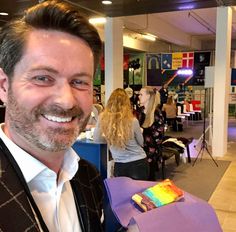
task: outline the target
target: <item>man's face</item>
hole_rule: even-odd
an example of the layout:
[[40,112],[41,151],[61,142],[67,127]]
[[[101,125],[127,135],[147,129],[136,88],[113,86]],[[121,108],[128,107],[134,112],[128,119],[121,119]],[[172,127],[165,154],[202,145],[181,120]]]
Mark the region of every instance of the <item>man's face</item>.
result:
[[[1,93],[1,97],[6,103],[5,133],[17,144],[30,152],[35,149],[39,149],[56,152],[64,150],[73,144],[73,143],[86,124],[90,114],[92,105],[92,83],[94,70],[93,55],[91,50],[85,42],[74,36],[66,33],[56,31],[36,30],[29,34],[24,53],[22,58],[15,68],[11,84],[7,77],[3,84],[6,94]],[[2,74],[0,78],[3,79]]]

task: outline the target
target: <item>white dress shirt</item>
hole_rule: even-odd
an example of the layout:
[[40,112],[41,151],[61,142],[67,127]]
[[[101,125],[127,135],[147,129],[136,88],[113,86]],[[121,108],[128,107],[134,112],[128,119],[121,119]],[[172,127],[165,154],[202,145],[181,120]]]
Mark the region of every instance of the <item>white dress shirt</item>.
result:
[[50,232],[80,232],[81,230],[71,186],[69,181],[73,178],[78,169],[78,164],[79,156],[71,148],[66,152],[59,176],[57,181],[57,174],[42,163],[26,152],[10,140],[3,131],[4,124],[0,124],[0,136],[3,141],[10,151],[20,168],[29,187],[31,193]]

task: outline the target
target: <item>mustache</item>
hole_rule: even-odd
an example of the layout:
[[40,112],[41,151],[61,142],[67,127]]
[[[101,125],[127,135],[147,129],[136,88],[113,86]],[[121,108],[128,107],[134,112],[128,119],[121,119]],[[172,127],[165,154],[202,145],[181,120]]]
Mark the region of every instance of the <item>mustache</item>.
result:
[[85,114],[81,108],[77,106],[72,108],[73,109],[66,110],[60,107],[60,106],[52,105],[54,106],[46,107],[42,107],[36,111],[37,115],[46,114],[48,114],[60,117],[80,117],[78,118],[84,117]]

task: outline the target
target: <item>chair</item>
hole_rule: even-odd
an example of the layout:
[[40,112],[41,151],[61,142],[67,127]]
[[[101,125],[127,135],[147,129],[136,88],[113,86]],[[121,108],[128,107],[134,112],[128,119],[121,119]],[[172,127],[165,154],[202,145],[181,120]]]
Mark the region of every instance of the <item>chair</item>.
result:
[[196,111],[201,111],[201,106],[200,108],[201,101],[199,100],[191,100],[191,104],[193,105],[193,110]]
[[201,106],[200,108],[201,101],[199,100],[191,100],[190,107],[190,111],[194,112],[195,114],[195,120],[201,120]]
[[177,124],[177,120],[176,116],[175,118],[167,118],[167,115],[165,111],[162,111],[162,113],[164,120],[167,125],[167,132],[170,127],[174,130],[177,130],[178,132]]
[[196,112],[190,111],[190,107],[189,106],[189,111],[187,111],[186,106],[184,103],[183,108],[183,113],[189,115],[188,118],[188,119],[193,120],[195,113]]
[[177,118],[180,118],[183,123],[186,122],[186,126],[188,127],[188,117],[191,115],[187,113],[181,113],[181,106],[177,106]]
[[179,166],[180,160],[180,153],[177,149],[165,146],[164,147],[162,143],[160,150],[160,152],[161,156],[160,154],[161,160],[160,159],[161,164],[162,178],[163,179],[165,179],[166,175],[165,174],[166,163],[165,165],[166,160],[170,159],[173,156],[175,156],[175,161],[177,166]]
[[[175,156],[175,161],[177,166],[179,166],[180,160],[180,154],[184,154],[186,148],[187,154],[188,163],[191,163],[191,159],[189,146],[190,144],[193,140],[193,138],[191,138],[177,137],[177,138],[166,136],[160,145],[161,168],[162,172],[162,179],[164,179],[166,178],[165,171],[166,166],[165,162],[173,156]],[[180,143],[185,146],[183,147],[181,147],[181,146],[177,144]]]

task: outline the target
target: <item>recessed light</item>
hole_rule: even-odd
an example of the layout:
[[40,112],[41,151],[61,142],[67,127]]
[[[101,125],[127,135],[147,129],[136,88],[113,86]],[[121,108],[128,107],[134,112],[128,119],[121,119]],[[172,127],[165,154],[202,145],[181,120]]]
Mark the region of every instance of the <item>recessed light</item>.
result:
[[89,21],[91,24],[105,24],[106,22],[106,18],[105,17],[102,17],[98,18],[90,18]]
[[112,3],[112,1],[104,0],[102,2],[102,4],[107,5],[113,4]]
[[5,12],[0,12],[0,15],[7,16],[9,14]]
[[141,36],[145,39],[152,41],[156,41],[157,36],[147,33],[148,34],[142,34]]

